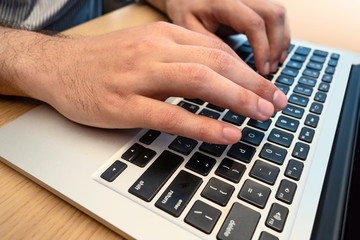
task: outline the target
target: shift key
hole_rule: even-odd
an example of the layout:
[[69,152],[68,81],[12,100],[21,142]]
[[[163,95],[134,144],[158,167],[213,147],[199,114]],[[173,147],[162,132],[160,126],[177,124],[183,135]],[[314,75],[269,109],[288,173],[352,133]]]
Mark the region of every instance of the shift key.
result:
[[184,158],[180,156],[169,151],[165,150],[139,178],[129,189],[129,192],[142,199],[148,202],[152,200],[156,194],[176,170],[184,160]]

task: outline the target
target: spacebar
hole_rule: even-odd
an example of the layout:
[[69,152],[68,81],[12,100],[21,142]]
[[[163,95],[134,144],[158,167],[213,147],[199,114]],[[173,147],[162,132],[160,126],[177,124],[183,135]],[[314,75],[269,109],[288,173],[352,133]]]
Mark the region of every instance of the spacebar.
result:
[[129,192],[142,199],[148,202],[152,200],[155,195],[179,166],[183,162],[184,158],[180,156],[169,151],[165,150],[154,162],[140,177],[129,189]]

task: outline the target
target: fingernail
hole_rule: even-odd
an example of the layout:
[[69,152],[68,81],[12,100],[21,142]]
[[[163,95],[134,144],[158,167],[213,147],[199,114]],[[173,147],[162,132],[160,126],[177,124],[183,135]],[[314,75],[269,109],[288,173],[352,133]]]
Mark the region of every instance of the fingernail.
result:
[[258,103],[258,110],[261,115],[263,115],[263,117],[268,118],[274,113],[274,109],[273,104],[272,104],[268,101],[262,98],[259,98]]
[[234,127],[230,127],[224,127],[223,130],[223,138],[229,143],[235,143],[239,141],[241,137],[241,131],[238,129]]
[[276,72],[277,69],[279,65],[278,61],[277,61],[273,62],[273,63],[271,67],[271,72]]
[[283,63],[286,59],[288,52],[286,49],[285,51],[283,51],[280,58],[280,62]]
[[280,89],[276,90],[273,96],[273,101],[275,108],[276,111],[283,109],[284,109],[287,104],[287,98],[285,94],[280,90],[278,90]]
[[264,72],[265,70],[264,75],[266,75],[270,73],[270,63],[267,61],[264,66]]

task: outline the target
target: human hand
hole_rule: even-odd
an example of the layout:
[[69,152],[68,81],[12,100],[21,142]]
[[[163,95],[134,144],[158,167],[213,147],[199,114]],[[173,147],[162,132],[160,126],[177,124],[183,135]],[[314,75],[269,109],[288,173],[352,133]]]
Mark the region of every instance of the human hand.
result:
[[[253,71],[224,43],[217,39],[193,32],[172,24],[160,22],[98,36],[79,39],[56,39],[46,36],[48,39],[40,41],[30,50],[35,52],[38,47],[41,54],[27,53],[17,67],[22,68],[20,76],[25,82],[20,86],[28,86],[22,90],[26,95],[47,102],[69,119],[87,125],[106,128],[149,128],[208,142],[222,144],[230,144],[239,141],[242,132],[237,128],[226,123],[191,113],[177,106],[162,101],[171,96],[179,96],[191,98],[199,98],[231,110],[245,116],[260,120],[268,119],[274,111],[284,108],[287,102],[285,95],[273,84]],[[28,56],[39,56],[36,62]]]
[[278,67],[279,63],[284,63],[290,43],[290,34],[288,26],[284,7],[274,2],[266,0],[147,0],[147,1],[166,13],[172,21],[176,24],[194,31],[196,31],[216,38],[215,32],[228,32],[229,29],[238,33],[245,33],[253,49],[255,64],[260,74],[265,75],[275,71]]

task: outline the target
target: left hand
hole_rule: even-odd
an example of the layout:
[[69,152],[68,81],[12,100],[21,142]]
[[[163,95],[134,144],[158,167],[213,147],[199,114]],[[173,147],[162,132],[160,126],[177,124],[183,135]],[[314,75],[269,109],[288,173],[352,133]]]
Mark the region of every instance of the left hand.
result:
[[284,7],[277,3],[267,0],[146,0],[151,4],[165,12],[174,23],[189,29],[195,31],[217,38],[215,33],[221,31],[231,29],[238,33],[242,33],[246,35],[253,49],[254,53],[255,64],[260,74],[265,75],[275,71],[278,67],[279,63],[283,63],[287,55],[287,51],[290,45],[290,33],[287,21]]

